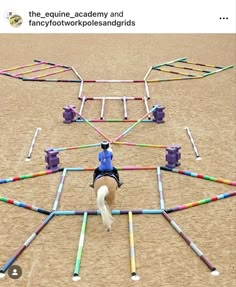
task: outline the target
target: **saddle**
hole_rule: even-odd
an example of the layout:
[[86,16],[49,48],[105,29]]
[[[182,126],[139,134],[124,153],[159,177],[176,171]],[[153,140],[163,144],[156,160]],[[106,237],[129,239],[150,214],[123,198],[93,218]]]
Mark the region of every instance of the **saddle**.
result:
[[119,181],[116,174],[112,171],[101,171],[99,175],[95,178],[95,181],[100,178],[106,176],[108,176],[114,178],[117,182],[118,186],[119,185]]

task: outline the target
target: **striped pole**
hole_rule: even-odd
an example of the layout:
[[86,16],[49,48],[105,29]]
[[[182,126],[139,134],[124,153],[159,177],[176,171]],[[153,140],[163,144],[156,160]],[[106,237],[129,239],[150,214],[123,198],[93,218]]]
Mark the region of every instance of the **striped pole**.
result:
[[225,67],[222,67],[210,64],[204,64],[196,62],[188,61],[187,62],[187,58],[179,61],[185,63],[190,64],[209,67],[220,69],[222,69]]
[[177,206],[172,208],[167,209],[166,212],[169,213],[183,210],[189,208],[197,206],[204,204],[210,203],[215,201],[223,199],[234,196],[236,195],[236,191],[233,191],[233,192],[222,194],[209,198],[204,199],[194,202],[189,203],[182,205]]
[[226,70],[235,67],[232,65],[228,66],[217,70],[215,71],[209,72],[203,75],[203,77],[209,76],[215,74]]
[[29,246],[32,242],[38,235],[49,222],[54,216],[54,215],[53,211],[38,227],[25,242],[18,250],[15,255],[11,258],[9,260],[2,268],[0,271],[0,278],[3,278],[5,275],[5,273],[11,266],[16,260]]
[[148,85],[148,83],[145,79],[145,83],[143,84],[145,84],[145,88],[146,94],[147,99],[150,99],[150,95]]
[[83,218],[82,226],[80,236],[78,247],[76,262],[74,270],[73,281],[79,281],[81,279],[80,274],[81,265],[83,250],[85,238],[87,222],[88,220],[88,216],[87,212],[85,212]]
[[128,119],[127,106],[127,101],[126,97],[123,97],[123,101],[124,115],[124,119],[127,120]]
[[[162,214],[164,210],[160,209],[145,209],[141,210],[113,210],[111,211],[112,215],[126,215],[130,212],[133,212],[131,213],[137,215],[146,214],[153,214],[151,215],[158,214]],[[54,214],[57,215],[64,215],[68,216],[75,215],[84,215],[85,211],[88,215],[101,215],[101,214],[100,210],[66,210],[64,211],[55,211]]]
[[[119,170],[156,170],[157,167],[155,166],[126,166],[122,167],[115,167]],[[91,168],[76,167],[74,168],[66,168],[68,172],[69,171],[94,171],[96,168],[95,167]]]
[[50,212],[42,208],[37,207],[23,202],[17,201],[13,199],[5,198],[7,197],[1,197],[0,195],[0,201],[14,205],[37,212],[42,213],[48,215],[50,214]]
[[110,142],[112,142],[111,139],[110,139],[102,132],[97,128],[90,122],[80,114],[79,114],[77,110],[72,107],[71,108],[74,112],[76,114],[81,118],[89,125],[94,129],[95,129],[98,134],[99,134],[104,138]]
[[105,102],[106,98],[104,96],[102,99],[102,104],[100,117],[101,121],[104,117],[105,107]]
[[194,150],[196,156],[196,160],[200,160],[203,158],[201,158],[198,150],[196,145],[195,144],[195,143],[190,130],[188,127],[185,127],[185,129],[188,135]]
[[196,75],[184,73],[182,72],[173,71],[165,69],[157,68],[153,68],[156,70],[163,72],[165,72],[179,75],[183,75],[189,77],[195,77]]
[[[79,114],[83,115],[82,114],[83,110],[85,102],[86,102],[86,97],[84,97],[86,96],[82,97],[81,108],[80,106]],[[80,117],[77,118],[80,119]]]
[[151,144],[137,143],[123,142],[119,142],[115,141],[114,143],[113,141],[113,144],[122,145],[131,146],[140,147],[159,148],[166,148],[169,146],[165,145],[157,145]]
[[211,71],[194,68],[186,67],[187,66],[174,65],[170,64],[166,64],[166,66],[170,67],[174,67],[177,68],[190,70],[195,71],[207,73],[208,73]]
[[133,222],[132,213],[130,210],[128,214],[129,222],[129,236],[130,250],[130,254],[131,272],[131,279],[134,281],[138,281],[140,278],[138,274],[137,276],[136,269],[135,250],[134,241],[134,235]]
[[72,150],[87,148],[93,147],[97,147],[101,145],[101,143],[97,143],[93,144],[90,144],[77,146],[71,147],[54,148],[52,149],[55,151],[59,151],[57,152]]
[[210,270],[212,275],[218,275],[220,274],[216,269],[213,264],[209,261],[203,253],[192,241],[182,230],[172,218],[164,211],[163,213],[162,213],[165,218],[175,230],[184,240],[192,249],[200,258],[206,265]]
[[[92,123],[95,122],[105,122],[103,123],[108,122],[130,122],[132,123],[137,122],[137,119],[126,119],[128,120],[122,119],[102,119],[104,120],[96,119],[87,119],[87,121]],[[145,119],[140,122],[144,123],[156,123],[152,120]],[[86,121],[82,119],[81,119],[77,120],[74,121],[80,123],[82,123]]]
[[198,75],[200,76],[188,77],[183,77],[175,78],[177,77],[171,78],[167,78],[159,79],[149,80],[146,82],[151,83],[160,82],[171,81],[182,80],[197,79],[203,78],[203,75]]
[[16,76],[24,75],[26,74],[33,73],[45,70],[57,68],[55,67],[62,67],[59,65],[54,65],[56,66],[51,66],[35,69],[30,70],[23,72],[21,72],[13,75]]
[[175,168],[172,169],[167,167],[162,166],[160,167],[163,171],[164,170],[181,174],[193,177],[200,178],[206,180],[208,180],[220,183],[224,183],[224,184],[236,186],[236,181],[232,181],[225,179],[213,177],[208,175],[198,174],[191,171],[179,170]]
[[34,135],[29,151],[27,157],[25,161],[30,161],[32,157],[33,147],[34,149],[36,139],[39,133],[40,130],[41,132],[41,128],[37,128]]
[[160,208],[164,210],[165,210],[165,203],[163,189],[163,185],[162,180],[160,167],[158,165],[157,170],[157,174],[158,184],[158,188],[160,196]]
[[[71,68],[66,69],[64,68],[61,70],[60,70],[50,73],[44,74],[30,79],[36,80],[44,77],[53,75],[58,74],[64,72],[71,71]],[[25,77],[24,79],[26,79]]]
[[53,211],[56,211],[59,205],[60,200],[62,193],[64,184],[67,171],[66,167],[65,169],[64,167],[63,173],[61,177],[61,179],[58,189],[55,201],[54,200]]
[[81,80],[67,79],[49,79],[33,78],[22,78],[24,77],[20,78],[24,81],[28,81],[43,82],[53,82],[68,83],[81,83]]
[[15,76],[9,73],[1,72],[0,70],[0,75],[2,75],[14,78],[23,79],[22,77]]
[[[148,99],[145,95],[144,100],[144,102],[147,114],[148,112],[149,114],[148,100]],[[152,115],[148,114],[148,119],[151,120],[151,116]]]
[[44,64],[45,64],[42,60],[41,62],[33,63],[21,66],[18,66],[11,68],[3,70],[0,71],[0,73],[3,72],[9,72],[14,70],[26,68],[39,65]]
[[35,59],[34,62],[38,62],[49,65],[56,66],[54,65],[59,65],[61,67],[68,69],[73,69],[71,67],[60,64],[57,64],[45,61]]
[[28,174],[27,175],[23,175],[15,177],[3,179],[0,179],[0,184],[3,184],[16,181],[21,180],[32,178],[40,176],[48,175],[51,174],[63,171],[64,168],[60,168],[57,170],[48,170],[40,172]]
[[180,58],[167,62],[156,65],[155,65],[152,67],[153,69],[158,68],[162,66],[165,66],[167,64],[171,64],[177,62],[181,62],[187,59],[185,56],[184,58]]
[[154,107],[135,123],[131,126],[129,128],[116,138],[115,138],[114,142],[117,142],[118,141],[123,137],[129,133],[127,132],[129,132],[134,128],[144,119],[155,110],[157,109],[158,105],[155,105]]

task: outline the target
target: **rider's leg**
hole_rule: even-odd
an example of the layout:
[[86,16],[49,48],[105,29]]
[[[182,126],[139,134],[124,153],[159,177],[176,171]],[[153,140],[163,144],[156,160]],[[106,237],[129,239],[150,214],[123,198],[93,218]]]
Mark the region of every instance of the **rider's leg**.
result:
[[118,171],[114,166],[113,169],[113,173],[114,173],[118,180],[118,187],[120,187],[124,184],[123,183],[120,179]]
[[93,175],[93,183],[89,185],[90,187],[94,188],[94,184],[95,180],[100,173],[99,167],[95,169]]

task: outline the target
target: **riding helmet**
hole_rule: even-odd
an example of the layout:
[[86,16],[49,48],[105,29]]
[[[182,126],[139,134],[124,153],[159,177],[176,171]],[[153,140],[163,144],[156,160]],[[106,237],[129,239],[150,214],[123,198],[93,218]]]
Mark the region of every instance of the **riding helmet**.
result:
[[109,142],[105,140],[103,142],[102,140],[101,147],[102,149],[107,150],[109,147]]

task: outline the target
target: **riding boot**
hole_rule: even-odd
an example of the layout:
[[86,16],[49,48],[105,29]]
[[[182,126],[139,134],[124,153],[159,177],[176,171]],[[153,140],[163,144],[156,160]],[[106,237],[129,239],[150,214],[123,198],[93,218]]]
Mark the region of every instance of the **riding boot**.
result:
[[123,185],[123,181],[121,180],[120,179],[119,174],[116,168],[115,171],[113,168],[113,172],[114,171],[118,181],[118,188],[119,188]]
[[93,177],[93,183],[89,185],[91,188],[94,188],[94,183],[96,178],[96,174],[94,172]]
[[119,180],[118,184],[118,188],[119,188],[124,184],[122,180]]

